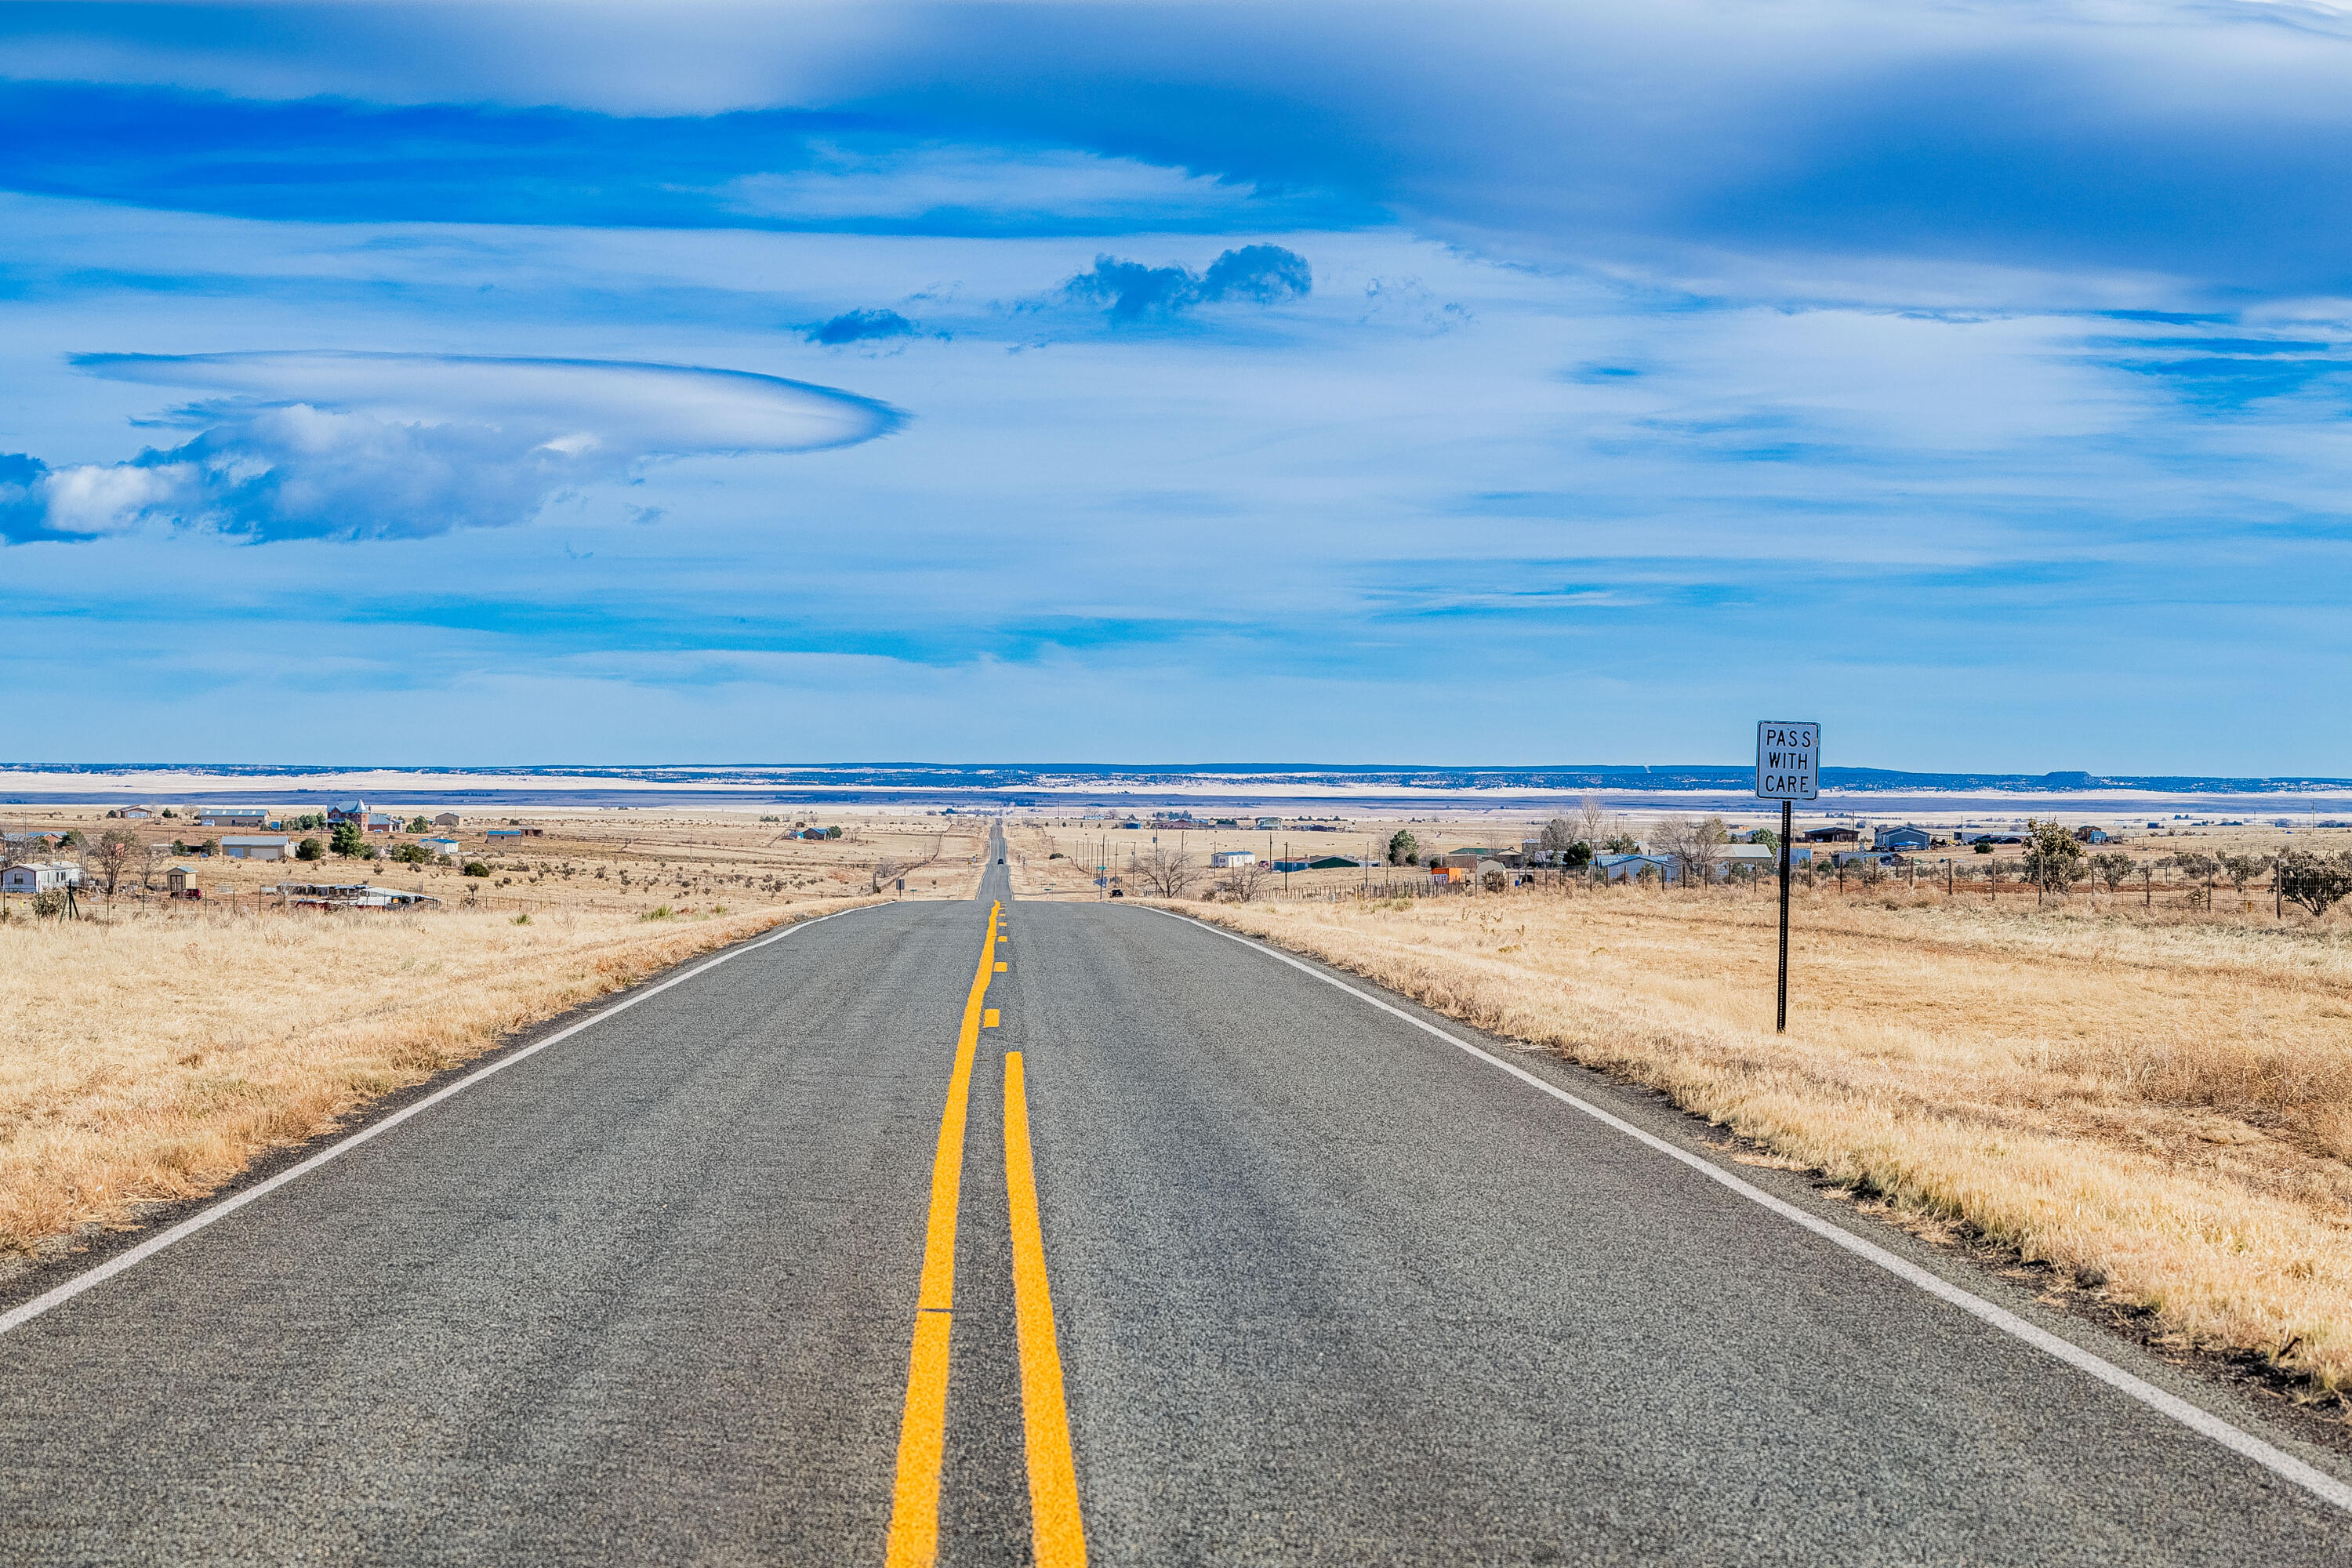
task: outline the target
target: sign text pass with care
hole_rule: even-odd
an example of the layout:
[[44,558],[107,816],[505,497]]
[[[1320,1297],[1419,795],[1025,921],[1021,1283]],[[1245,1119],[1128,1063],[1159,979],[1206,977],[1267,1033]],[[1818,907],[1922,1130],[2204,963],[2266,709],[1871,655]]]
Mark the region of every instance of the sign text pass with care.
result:
[[1765,721],[1758,724],[1756,795],[1763,799],[1811,800],[1818,797],[1819,725],[1811,721]]

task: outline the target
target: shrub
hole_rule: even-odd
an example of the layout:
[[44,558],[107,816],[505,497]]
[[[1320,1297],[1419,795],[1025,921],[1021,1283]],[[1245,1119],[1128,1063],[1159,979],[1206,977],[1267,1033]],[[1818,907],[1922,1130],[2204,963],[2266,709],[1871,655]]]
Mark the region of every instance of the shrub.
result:
[[2283,898],[2299,903],[2315,916],[2323,916],[2331,905],[2352,895],[2352,851],[2341,852],[2333,858],[2299,848],[2282,851],[2273,861],[2274,886]]
[[403,863],[419,865],[428,864],[434,858],[433,853],[419,844],[402,844],[390,850],[391,858]]
[[670,906],[665,904],[640,914],[640,920],[650,921],[667,920],[672,917],[675,912]]
[[527,911],[516,915],[510,923],[519,926],[528,925],[531,923],[530,914]]
[[53,889],[36,893],[31,903],[36,919],[61,917],[67,909],[67,899],[63,890]]
[[320,839],[314,837],[302,838],[297,848],[297,858],[306,861],[316,861],[324,858],[325,847]]
[[470,878],[488,878],[491,874],[491,868],[486,864],[479,861],[468,861],[462,867],[462,875]]

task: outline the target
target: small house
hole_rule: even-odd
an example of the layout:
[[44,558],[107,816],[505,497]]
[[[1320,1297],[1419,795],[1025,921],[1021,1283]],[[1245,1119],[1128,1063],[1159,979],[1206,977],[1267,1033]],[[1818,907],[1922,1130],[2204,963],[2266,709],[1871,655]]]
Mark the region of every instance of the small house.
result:
[[11,893],[37,894],[80,885],[82,879],[80,867],[73,861],[26,862],[7,868],[5,873],[0,873],[0,889]]
[[461,848],[460,842],[454,837],[438,837],[419,839],[420,847],[429,852],[440,856],[456,857]]
[[294,858],[296,847],[294,840],[280,836],[225,836],[220,840],[221,851],[226,858],[270,861],[288,860]]
[[173,898],[201,898],[201,888],[191,887],[192,869],[184,866],[174,866],[167,869],[165,876],[167,896]]
[[1252,850],[1217,850],[1210,855],[1209,863],[1212,869],[1223,869],[1255,864],[1256,857]]
[[142,821],[151,819],[154,815],[152,811],[143,806],[130,806],[122,809],[121,813],[121,818],[127,820]]
[[1933,838],[1928,830],[1914,826],[1906,826],[1878,828],[1874,837],[1874,848],[1883,851],[1923,850],[1932,846]]
[[201,808],[198,814],[199,825],[205,827],[265,827],[269,821],[269,810],[264,806],[230,805]]
[[438,829],[446,830],[455,830],[463,825],[460,815],[455,812],[446,811],[436,815],[432,820],[434,826]]

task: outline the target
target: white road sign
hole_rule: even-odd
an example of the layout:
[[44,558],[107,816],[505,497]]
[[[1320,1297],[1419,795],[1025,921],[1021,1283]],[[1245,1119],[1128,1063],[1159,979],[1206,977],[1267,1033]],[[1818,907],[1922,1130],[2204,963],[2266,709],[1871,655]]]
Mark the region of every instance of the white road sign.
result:
[[1819,794],[1819,724],[1806,721],[1761,721],[1758,724],[1755,793],[1760,798],[1779,800],[1814,800]]

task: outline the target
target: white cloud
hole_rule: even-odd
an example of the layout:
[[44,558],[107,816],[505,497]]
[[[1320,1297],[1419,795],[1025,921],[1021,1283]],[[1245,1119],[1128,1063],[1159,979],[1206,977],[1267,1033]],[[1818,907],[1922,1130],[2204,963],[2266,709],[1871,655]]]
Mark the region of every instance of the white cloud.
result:
[[181,446],[114,464],[77,464],[47,473],[37,484],[46,514],[16,523],[21,537],[91,536],[158,521],[257,538],[415,536],[525,521],[561,488],[623,478],[647,459],[702,455],[803,452],[855,444],[893,429],[899,416],[887,405],[838,390],[747,373],[687,366],[588,361],[339,352],[268,352],[183,356],[124,354],[79,355],[79,368],[115,380],[202,390],[217,395],[176,411],[172,421],[197,431]]

